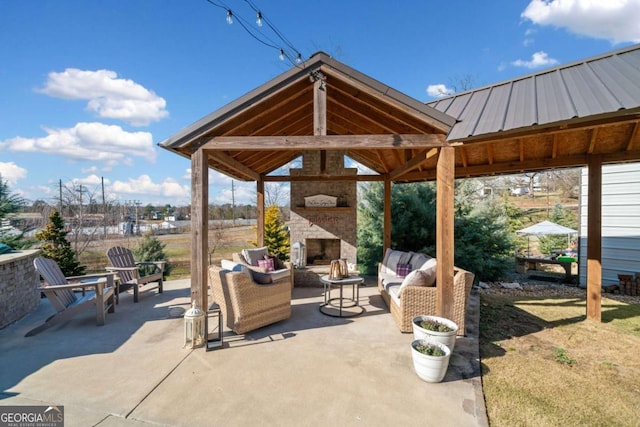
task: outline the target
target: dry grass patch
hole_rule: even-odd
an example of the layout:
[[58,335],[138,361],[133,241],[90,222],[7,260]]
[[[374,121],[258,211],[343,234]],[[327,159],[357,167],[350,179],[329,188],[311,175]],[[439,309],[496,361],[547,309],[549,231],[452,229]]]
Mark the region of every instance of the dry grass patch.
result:
[[[191,233],[182,234],[169,234],[156,236],[165,246],[164,252],[172,267],[171,274],[165,279],[172,280],[190,277],[191,249]],[[256,239],[256,231],[254,227],[248,226],[244,226],[225,229],[223,231],[209,230],[210,240],[216,239],[216,248],[211,258],[214,263],[223,258],[231,259],[231,254],[252,246],[249,241]],[[119,245],[132,249],[137,245],[142,236],[128,236],[105,241],[99,240],[93,241],[80,256],[80,262],[87,267],[88,272],[103,271],[108,262],[106,251],[109,247]]]
[[551,296],[537,296],[535,291],[494,292],[488,290],[481,293],[480,347],[483,375],[483,384],[490,424],[496,426],[530,425],[543,426],[571,426],[604,425],[637,426],[640,412],[640,358],[637,353],[640,348],[640,303],[632,304],[603,298],[603,324],[585,320],[586,304],[583,290],[566,287],[567,295],[560,295],[556,288]]

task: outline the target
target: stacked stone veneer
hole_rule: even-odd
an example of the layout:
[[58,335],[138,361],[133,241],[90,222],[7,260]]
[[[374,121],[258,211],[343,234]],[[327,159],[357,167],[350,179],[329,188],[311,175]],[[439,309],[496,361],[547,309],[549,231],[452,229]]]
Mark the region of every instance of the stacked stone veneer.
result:
[[38,276],[33,264],[33,260],[38,256],[39,250],[30,250],[0,255],[0,329],[16,321],[32,311],[39,305],[40,297],[36,289],[39,284]]
[[[357,264],[357,183],[354,179],[350,181],[291,181],[291,212],[289,225],[290,231],[290,240],[292,244],[298,241],[307,244],[306,239],[340,239],[340,258],[346,258],[349,263]],[[327,151],[325,161],[325,175],[330,176],[352,176],[357,174],[357,168],[344,168],[344,151]],[[303,168],[290,169],[290,176],[321,176],[321,151],[312,151],[303,153]],[[317,208],[309,209],[305,208],[305,197],[312,196],[321,194],[337,197],[337,209],[327,208]],[[299,271],[296,275],[296,285],[305,284],[298,279],[306,275]],[[308,256],[313,255],[308,252]]]

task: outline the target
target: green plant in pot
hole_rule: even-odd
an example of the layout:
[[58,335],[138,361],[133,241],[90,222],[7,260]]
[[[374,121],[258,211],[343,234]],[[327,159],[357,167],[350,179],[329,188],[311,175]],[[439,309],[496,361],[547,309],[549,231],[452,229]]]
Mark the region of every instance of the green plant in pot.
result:
[[447,346],[439,342],[431,341],[423,339],[418,339],[411,342],[413,364],[416,374],[423,380],[427,382],[440,382],[446,374],[448,367],[451,351]]
[[456,323],[448,319],[436,316],[426,315],[422,315],[414,318],[412,323],[413,325],[414,339],[425,339],[439,342],[447,346],[452,352],[455,346],[456,336],[458,331],[458,327]]

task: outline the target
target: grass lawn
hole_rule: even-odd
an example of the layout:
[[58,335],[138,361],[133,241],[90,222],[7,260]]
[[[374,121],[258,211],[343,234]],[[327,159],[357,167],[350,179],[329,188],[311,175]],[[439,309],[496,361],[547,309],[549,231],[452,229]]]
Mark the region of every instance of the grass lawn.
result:
[[602,298],[602,324],[585,320],[586,306],[584,289],[557,287],[551,292],[541,292],[531,285],[523,291],[485,290],[481,291],[480,346],[483,386],[490,426],[639,426],[640,419],[640,303],[627,303],[607,298]]

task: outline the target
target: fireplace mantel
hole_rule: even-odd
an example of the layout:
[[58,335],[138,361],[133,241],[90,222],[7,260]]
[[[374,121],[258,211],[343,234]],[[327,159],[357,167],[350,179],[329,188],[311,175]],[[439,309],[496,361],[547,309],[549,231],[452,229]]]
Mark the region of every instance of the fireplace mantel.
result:
[[307,212],[320,212],[335,213],[346,212],[344,213],[351,212],[354,208],[352,207],[296,207],[291,210],[302,213]]

